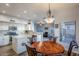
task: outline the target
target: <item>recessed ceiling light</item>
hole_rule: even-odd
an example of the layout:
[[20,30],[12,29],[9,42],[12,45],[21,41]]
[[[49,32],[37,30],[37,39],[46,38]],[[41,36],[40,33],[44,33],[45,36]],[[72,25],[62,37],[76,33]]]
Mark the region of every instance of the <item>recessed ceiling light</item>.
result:
[[4,4],[8,7],[11,5],[8,3]]
[[24,11],[24,13],[27,13],[27,11]]
[[2,13],[6,13],[5,9],[4,11],[3,9]]

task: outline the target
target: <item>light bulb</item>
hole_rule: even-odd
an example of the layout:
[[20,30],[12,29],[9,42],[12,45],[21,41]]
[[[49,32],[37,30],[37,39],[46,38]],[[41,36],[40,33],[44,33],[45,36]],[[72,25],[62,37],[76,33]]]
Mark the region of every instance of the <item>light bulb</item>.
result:
[[45,18],[46,23],[54,23],[52,22],[56,19],[54,18],[47,18],[46,20]]

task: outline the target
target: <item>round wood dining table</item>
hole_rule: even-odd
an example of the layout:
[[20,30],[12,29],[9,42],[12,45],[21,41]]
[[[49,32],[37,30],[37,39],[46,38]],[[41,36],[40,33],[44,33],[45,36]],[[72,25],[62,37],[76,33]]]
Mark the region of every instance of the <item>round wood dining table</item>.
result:
[[64,52],[64,48],[63,45],[60,44],[56,42],[50,41],[45,41],[41,42],[33,42],[32,45],[33,48],[36,48],[36,51],[39,52],[44,55],[56,55],[60,54]]

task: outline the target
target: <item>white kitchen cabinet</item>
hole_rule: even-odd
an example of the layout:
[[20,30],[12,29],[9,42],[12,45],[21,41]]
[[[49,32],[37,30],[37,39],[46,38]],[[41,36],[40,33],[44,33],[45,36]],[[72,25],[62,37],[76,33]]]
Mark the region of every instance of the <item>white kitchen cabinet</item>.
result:
[[2,46],[4,42],[3,38],[1,36],[0,38],[0,46]]
[[0,36],[0,46],[4,46],[9,44],[10,43],[9,38],[9,36]]
[[26,47],[21,45],[23,44],[21,43],[26,43],[27,38],[21,37],[15,36],[17,37],[13,37],[12,42],[12,49],[18,54],[22,53],[26,51]]

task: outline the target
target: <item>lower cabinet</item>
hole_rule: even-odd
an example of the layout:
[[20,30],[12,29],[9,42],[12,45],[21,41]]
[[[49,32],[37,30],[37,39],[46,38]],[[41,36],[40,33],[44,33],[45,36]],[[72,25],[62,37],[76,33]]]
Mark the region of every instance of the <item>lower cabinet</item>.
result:
[[4,46],[9,44],[10,43],[9,38],[9,36],[0,36],[0,46]]
[[26,47],[21,45],[23,44],[21,43],[26,43],[27,38],[26,40],[26,38],[22,38],[14,37],[12,40],[12,49],[18,54],[22,53],[26,51]]

